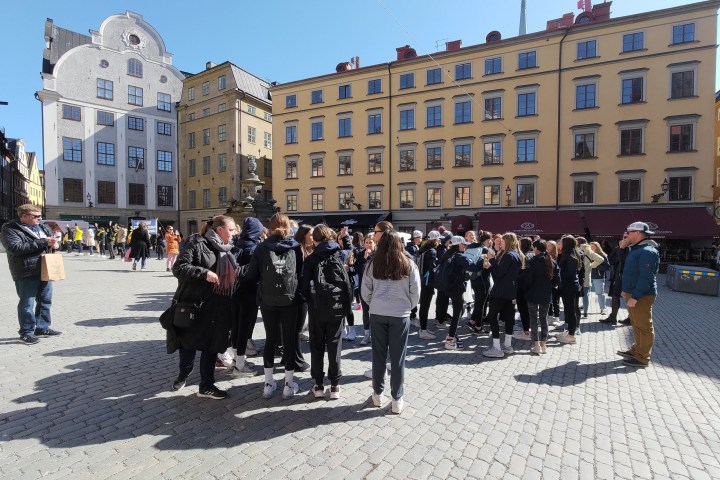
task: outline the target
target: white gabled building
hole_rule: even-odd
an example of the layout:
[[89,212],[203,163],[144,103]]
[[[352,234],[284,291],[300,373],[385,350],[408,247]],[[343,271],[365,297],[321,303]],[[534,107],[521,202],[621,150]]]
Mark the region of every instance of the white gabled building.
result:
[[159,218],[162,223],[176,223],[178,215],[177,117],[175,103],[180,100],[184,75],[172,65],[172,57],[159,33],[138,14],[127,12],[105,18],[99,29],[86,36],[57,27],[51,19],[47,19],[42,73],[43,87],[36,96],[42,103],[43,149],[46,178],[46,202],[48,218],[85,220],[102,223],[110,221],[124,223],[131,217]]

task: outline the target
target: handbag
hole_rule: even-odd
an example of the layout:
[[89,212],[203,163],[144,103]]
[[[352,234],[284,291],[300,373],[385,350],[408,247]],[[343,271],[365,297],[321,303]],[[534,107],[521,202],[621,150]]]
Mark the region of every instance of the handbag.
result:
[[189,328],[195,325],[200,319],[201,314],[200,313],[204,301],[202,301],[198,304],[190,302],[176,302],[174,306],[173,321],[173,325],[177,328]]
[[41,276],[40,274],[41,281],[56,281],[65,279],[64,261],[61,253],[52,253],[50,254],[45,254],[41,255]]
[[124,257],[124,261],[126,262],[130,262],[132,261],[131,256],[131,249],[132,248],[128,247],[125,252]]

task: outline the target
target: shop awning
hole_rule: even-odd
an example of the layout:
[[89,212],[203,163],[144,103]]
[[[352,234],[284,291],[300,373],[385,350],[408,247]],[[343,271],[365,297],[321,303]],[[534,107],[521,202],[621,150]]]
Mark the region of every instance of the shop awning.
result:
[[652,237],[674,239],[708,239],[720,237],[720,227],[715,222],[707,208],[702,206],[622,209],[593,209],[583,210],[592,237],[621,237],[627,226],[634,222],[640,221],[647,223],[655,233]]
[[510,211],[498,211],[486,212],[480,211],[477,215],[477,229],[498,233],[513,232],[520,236],[538,235],[546,239],[556,239],[564,234],[581,235],[586,234],[579,211],[561,210],[516,210]]
[[388,212],[361,213],[350,212],[346,213],[324,214],[288,214],[289,218],[296,221],[300,224],[307,224],[312,226],[323,223],[333,228],[340,228],[347,226],[352,229],[358,229],[373,226],[380,221],[384,220],[388,217]]

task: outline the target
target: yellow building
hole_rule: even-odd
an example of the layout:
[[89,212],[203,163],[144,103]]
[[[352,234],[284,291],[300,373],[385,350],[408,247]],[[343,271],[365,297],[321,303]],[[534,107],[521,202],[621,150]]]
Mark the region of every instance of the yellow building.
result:
[[43,207],[43,210],[45,205],[44,194],[44,188],[41,176],[41,172],[38,165],[36,152],[26,152],[29,176],[27,180],[27,188],[28,200],[31,204]]
[[547,22],[547,30],[503,40],[499,32],[490,32],[484,44],[462,47],[460,41],[448,42],[445,51],[419,57],[410,46],[398,48],[395,61],[361,68],[356,60],[338,65],[335,73],[273,86],[275,139],[274,194],[282,211],[309,223],[323,220],[336,227],[346,221],[365,231],[378,219],[389,217],[400,230],[426,230],[441,222],[459,232],[470,228],[542,235],[551,238],[565,232],[599,237],[617,237],[631,221],[642,220],[656,224],[659,238],[708,239],[720,234],[708,214],[712,202],[714,97],[718,0],[714,0],[619,18],[610,18],[610,2],[599,4],[575,18],[573,13]]
[[242,200],[252,192],[243,192],[241,181],[249,176],[253,167],[259,179],[265,182],[261,195],[268,200],[272,197],[272,105],[268,83],[228,62],[216,65],[209,62],[205,71],[187,77],[183,83],[182,99],[178,108],[179,119],[180,195],[180,227],[183,234],[198,232],[200,222],[226,211],[232,200]]

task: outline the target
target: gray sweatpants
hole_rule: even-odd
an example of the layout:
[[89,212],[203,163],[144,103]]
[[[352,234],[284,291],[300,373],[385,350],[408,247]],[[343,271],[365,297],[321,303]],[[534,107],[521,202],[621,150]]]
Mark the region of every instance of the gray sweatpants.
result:
[[389,350],[391,368],[390,377],[392,399],[398,400],[404,396],[404,368],[410,322],[410,317],[394,317],[374,314],[370,313],[370,320],[371,331],[373,386],[374,392],[379,395],[384,391],[384,384],[386,365]]

